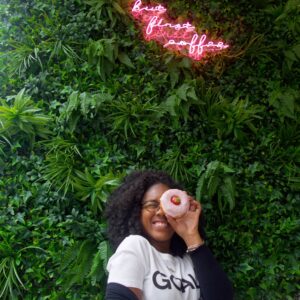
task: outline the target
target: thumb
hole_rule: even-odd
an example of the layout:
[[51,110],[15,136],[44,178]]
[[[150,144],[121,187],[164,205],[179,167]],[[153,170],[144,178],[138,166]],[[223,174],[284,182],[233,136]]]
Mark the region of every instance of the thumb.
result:
[[176,227],[177,223],[175,219],[175,218],[172,217],[168,215],[165,215],[167,219],[167,220],[173,228]]

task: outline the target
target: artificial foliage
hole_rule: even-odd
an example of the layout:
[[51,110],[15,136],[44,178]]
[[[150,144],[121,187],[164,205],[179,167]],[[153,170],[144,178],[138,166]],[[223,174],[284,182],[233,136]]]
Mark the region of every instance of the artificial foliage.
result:
[[300,0],[226,1],[170,1],[158,2],[168,8],[169,17],[178,22],[188,21],[213,39],[225,40],[231,47],[215,54],[209,53],[198,62],[165,49],[154,41],[144,41],[140,24],[129,14],[132,2],[119,0],[29,0],[3,0],[0,5],[1,18],[0,29],[0,84],[0,299],[103,299],[107,274],[105,267],[111,252],[106,235],[106,221],[103,214],[107,197],[125,175],[136,169],[154,169],[167,171],[201,201],[206,222],[207,243],[234,284],[236,299],[295,299],[299,298],[300,258],[299,214],[300,210],[299,144],[300,20]]

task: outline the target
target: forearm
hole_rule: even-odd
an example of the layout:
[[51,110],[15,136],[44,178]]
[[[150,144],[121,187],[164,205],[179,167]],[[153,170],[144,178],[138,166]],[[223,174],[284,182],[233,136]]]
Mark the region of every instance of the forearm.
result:
[[226,274],[221,267],[214,257],[210,250],[206,245],[203,245],[189,254],[191,258],[194,266],[196,276],[199,282],[201,294],[204,300],[233,300],[233,289],[231,283],[228,278]]

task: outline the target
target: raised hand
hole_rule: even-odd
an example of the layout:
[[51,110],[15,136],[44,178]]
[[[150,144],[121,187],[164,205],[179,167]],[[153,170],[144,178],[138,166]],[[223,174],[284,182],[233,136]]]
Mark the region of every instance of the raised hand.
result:
[[190,197],[190,207],[188,212],[183,216],[179,218],[173,218],[170,216],[166,215],[167,220],[174,230],[185,242],[188,248],[194,246],[203,244],[204,242],[199,233],[198,228],[199,219],[201,212],[201,204],[197,201]]

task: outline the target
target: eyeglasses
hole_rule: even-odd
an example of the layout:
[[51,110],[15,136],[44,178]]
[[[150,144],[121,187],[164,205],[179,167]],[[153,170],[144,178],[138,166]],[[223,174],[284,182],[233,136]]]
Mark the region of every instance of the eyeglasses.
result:
[[150,212],[157,212],[160,208],[160,202],[156,201],[147,201],[143,203],[142,208],[145,209]]

